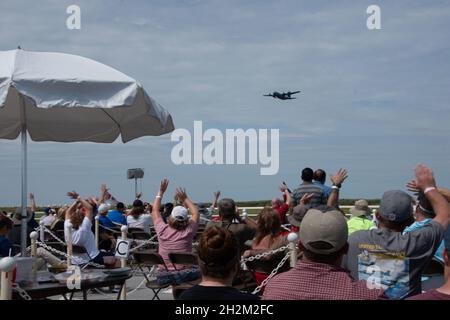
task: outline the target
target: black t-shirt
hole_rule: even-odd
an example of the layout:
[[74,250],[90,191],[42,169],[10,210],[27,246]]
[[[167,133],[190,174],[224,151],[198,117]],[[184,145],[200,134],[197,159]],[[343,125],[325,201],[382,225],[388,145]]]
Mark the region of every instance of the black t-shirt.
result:
[[226,287],[206,286],[196,285],[184,291],[180,296],[178,300],[258,300],[260,299],[258,295],[254,295],[249,293],[245,293],[240,291],[235,288],[231,287]]

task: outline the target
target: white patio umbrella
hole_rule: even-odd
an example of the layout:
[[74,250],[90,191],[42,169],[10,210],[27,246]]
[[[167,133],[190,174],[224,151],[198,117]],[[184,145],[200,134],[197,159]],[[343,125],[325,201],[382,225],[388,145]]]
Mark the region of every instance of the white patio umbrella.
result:
[[21,253],[25,255],[26,245],[27,167],[27,131],[33,141],[49,141],[66,142],[85,141],[105,143],[112,143],[120,136],[124,143],[139,137],[161,135],[173,131],[174,127],[171,115],[151,98],[137,81],[114,69],[91,59],[69,54],[45,52],[35,52],[18,50],[0,51],[0,139],[16,139],[21,133],[22,153],[22,224]]

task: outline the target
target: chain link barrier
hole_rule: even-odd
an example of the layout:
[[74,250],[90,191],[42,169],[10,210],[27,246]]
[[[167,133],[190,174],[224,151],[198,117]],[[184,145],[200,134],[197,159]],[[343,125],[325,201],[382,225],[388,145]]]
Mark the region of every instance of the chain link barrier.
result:
[[115,229],[109,228],[100,224],[99,225],[100,232],[102,229],[108,231],[115,233],[121,233],[121,231],[117,229]]
[[289,249],[289,246],[287,245],[276,249],[252,256],[245,258],[241,258],[241,265],[245,263],[246,262],[251,262],[255,260],[258,260],[271,255],[281,252],[286,251],[284,250]]
[[290,256],[290,252],[287,252],[285,256],[280,262],[277,267],[273,269],[269,276],[264,280],[262,282],[258,287],[256,287],[252,294],[257,294],[261,291],[263,287],[265,287],[268,282],[278,273],[278,271],[285,263]]
[[67,259],[70,259],[84,265],[82,269],[86,268],[86,266],[90,265],[94,267],[103,269],[106,266],[98,264],[90,261],[88,262],[84,262],[80,260],[82,259],[76,256],[70,255],[66,253],[58,250],[46,244],[39,241],[35,242],[41,247],[42,247],[48,251],[55,253],[64,257]]
[[[67,244],[62,240],[50,230],[45,226],[43,226],[44,232],[46,232],[58,242],[65,245]],[[39,230],[39,226],[38,228],[35,228]]]
[[16,291],[23,300],[32,300],[31,296],[23,289],[22,289],[18,283],[13,283],[12,286],[13,291]]
[[152,244],[157,245],[158,243],[158,242],[153,240],[158,237],[155,235],[150,238],[151,239],[145,240],[140,240],[136,239],[132,240],[136,243],[140,243],[135,247],[131,248],[129,252],[131,253],[136,251],[140,248],[149,244]]

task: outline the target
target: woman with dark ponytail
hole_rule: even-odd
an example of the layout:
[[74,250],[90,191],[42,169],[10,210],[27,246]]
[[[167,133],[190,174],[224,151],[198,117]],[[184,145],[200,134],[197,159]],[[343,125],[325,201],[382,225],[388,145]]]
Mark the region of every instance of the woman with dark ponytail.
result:
[[199,264],[202,276],[202,280],[200,284],[194,286],[182,293],[179,299],[182,300],[258,300],[259,296],[242,292],[232,287],[233,280],[240,267],[240,257],[238,244],[236,239],[230,231],[220,227],[214,226],[204,231],[200,239],[198,253]]

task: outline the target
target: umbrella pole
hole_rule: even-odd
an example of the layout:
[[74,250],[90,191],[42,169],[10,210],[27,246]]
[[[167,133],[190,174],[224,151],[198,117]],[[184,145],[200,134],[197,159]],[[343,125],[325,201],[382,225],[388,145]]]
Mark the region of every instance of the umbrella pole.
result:
[[21,173],[22,177],[21,188],[21,202],[22,208],[21,217],[22,215],[21,224],[21,256],[24,257],[26,256],[27,239],[27,135],[26,128],[24,125],[21,132]]

